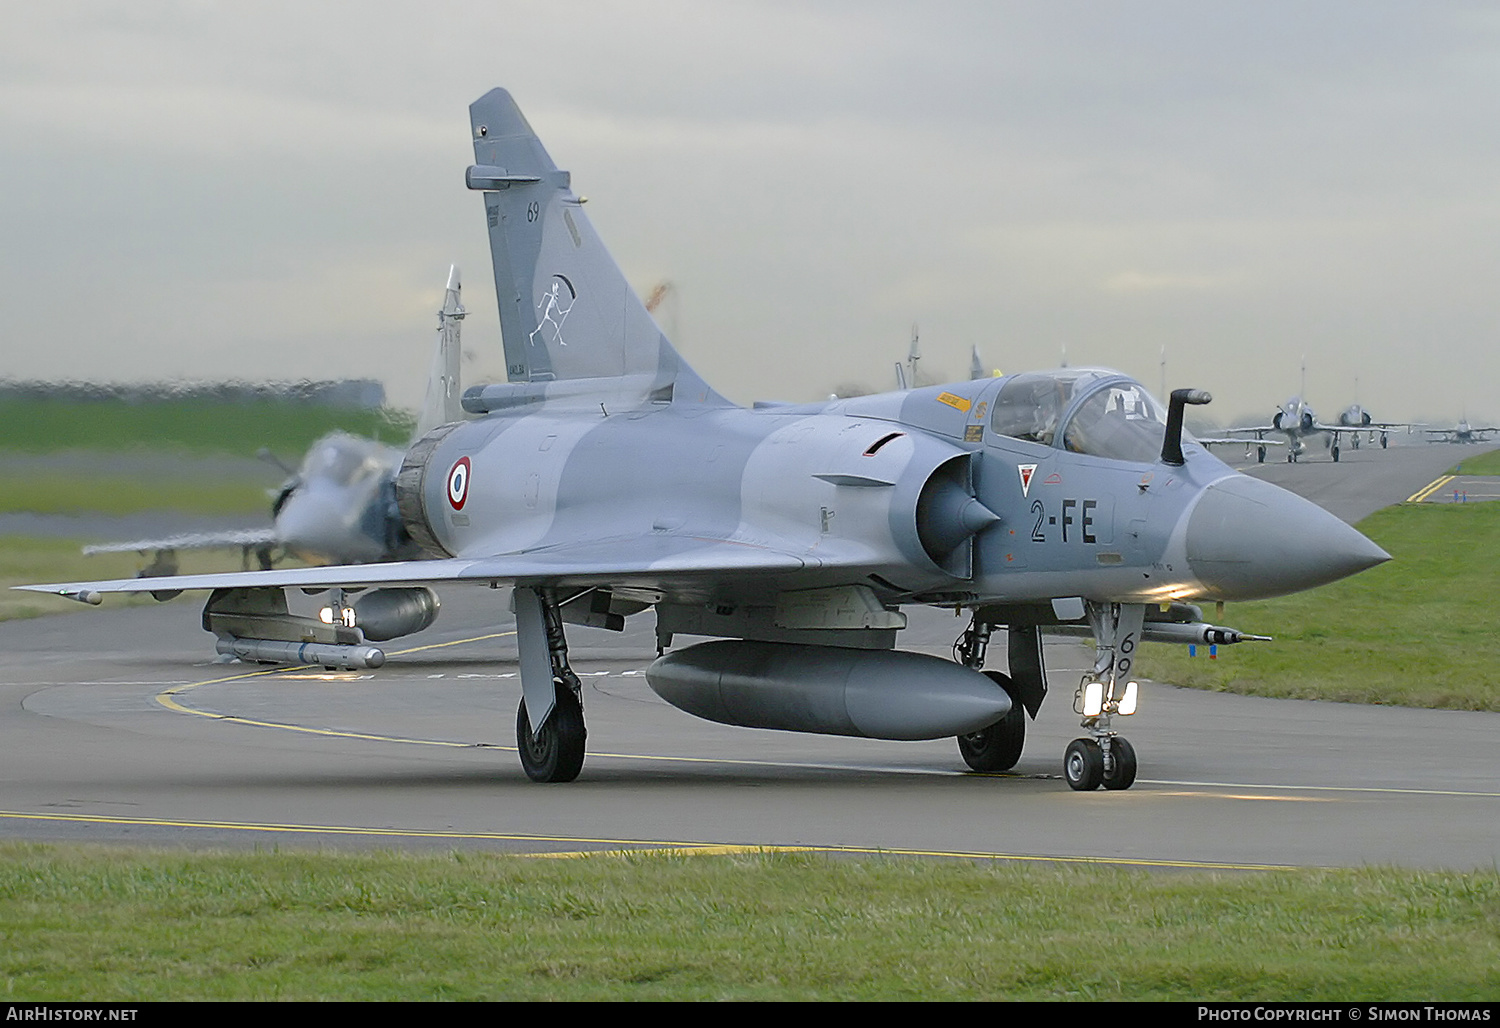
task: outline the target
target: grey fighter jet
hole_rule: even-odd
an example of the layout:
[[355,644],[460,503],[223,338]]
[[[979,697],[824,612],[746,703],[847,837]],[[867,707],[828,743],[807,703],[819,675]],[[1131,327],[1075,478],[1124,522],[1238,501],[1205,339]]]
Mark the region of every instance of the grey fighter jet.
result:
[[[1328,425],[1321,422],[1310,405],[1299,395],[1291,398],[1279,406],[1268,425],[1238,427],[1225,430],[1231,438],[1203,440],[1208,444],[1251,443],[1247,438],[1232,438],[1236,434],[1252,435],[1259,463],[1265,461],[1268,445],[1285,445],[1288,462],[1295,462],[1308,451],[1308,439],[1321,438],[1333,461],[1339,462],[1341,454],[1340,439],[1351,439],[1356,449],[1360,433],[1405,426],[1392,424],[1367,422],[1360,425]],[[1387,446],[1387,432],[1381,431],[1381,447]],[[1283,439],[1273,440],[1266,437],[1279,434]]]
[[1359,403],[1354,403],[1340,412],[1337,419],[1340,426],[1354,428],[1354,432],[1348,437],[1354,449],[1360,449],[1362,429],[1368,442],[1375,442],[1377,438],[1382,449],[1388,448],[1389,434],[1392,429],[1403,428],[1409,431],[1417,426],[1411,423],[1393,423],[1374,420],[1372,414]]
[[1444,442],[1458,444],[1472,444],[1488,442],[1490,435],[1500,431],[1500,427],[1488,426],[1475,426],[1469,423],[1464,415],[1453,429],[1424,429],[1430,437],[1428,442]]
[[[277,552],[313,565],[341,565],[412,558],[420,555],[395,514],[395,481],[405,450],[344,432],[332,432],[316,441],[276,494],[271,510],[272,524],[266,528],[180,534],[166,537],[86,546],[83,553],[138,552],[153,554],[139,578],[176,575],[178,550],[237,548],[256,555],[262,569],[269,569]],[[449,272],[424,403],[416,428],[416,437],[462,417],[459,395],[460,325],[464,317],[459,270],[454,266]],[[438,608],[436,595],[423,595],[420,605],[433,615],[402,626],[413,632],[430,624]],[[175,596],[180,590],[155,590],[161,600]]]
[[[1064,774],[1073,789],[1128,788],[1136,776],[1137,754],[1115,727],[1139,702],[1132,667],[1141,640],[1234,643],[1248,636],[1204,621],[1193,601],[1251,600],[1318,586],[1389,559],[1379,547],[1311,502],[1226,467],[1181,430],[1185,405],[1208,402],[1207,393],[1177,389],[1165,411],[1140,383],[1110,370],[1066,368],[803,405],[736,406],[713,390],[674,350],[600,243],[577,197],[507,92],[495,89],[470,106],[475,160],[465,179],[482,197],[492,251],[508,382],[469,388],[462,405],[475,418],[434,427],[407,450],[395,484],[399,522],[426,559],[345,566],[25,587],[95,602],[105,593],[170,588],[210,589],[204,625],[233,639],[284,640],[294,660],[299,622],[286,613],[283,589],[369,588],[398,606],[407,591],[435,584],[513,585],[522,692],[516,727],[523,770],[537,782],[569,781],[580,773],[587,748],[580,682],[568,663],[567,624],[613,628],[654,607],[660,655],[646,674],[656,693],[695,716],[750,727],[894,739],[955,738],[968,766],[993,773],[1013,766],[1047,689],[1040,633],[1056,629],[1093,635],[1097,656],[1072,698],[1085,733],[1066,748]],[[952,661],[895,648],[909,604],[948,606],[971,616]],[[300,660],[351,664],[372,658],[357,617],[342,639],[302,643]],[[1006,628],[1007,672],[983,671],[993,631]],[[717,638],[667,652],[678,634]]]
[[[1306,382],[1306,363],[1305,358],[1302,365],[1302,391],[1281,404],[1274,413],[1270,424],[1227,429],[1230,438],[1200,439],[1205,445],[1252,444],[1251,436],[1256,447],[1258,462],[1265,462],[1268,445],[1286,446],[1287,462],[1296,462],[1307,450],[1307,439],[1321,438],[1333,461],[1338,463],[1341,453],[1341,441],[1346,441],[1358,450],[1362,434],[1367,434],[1372,443],[1378,435],[1381,448],[1387,448],[1390,429],[1398,428],[1411,429],[1418,426],[1406,423],[1377,422],[1358,402],[1340,412],[1335,425],[1323,424],[1304,398]],[[1271,435],[1282,436],[1277,440],[1268,439]],[[1232,438],[1239,433],[1243,438]]]

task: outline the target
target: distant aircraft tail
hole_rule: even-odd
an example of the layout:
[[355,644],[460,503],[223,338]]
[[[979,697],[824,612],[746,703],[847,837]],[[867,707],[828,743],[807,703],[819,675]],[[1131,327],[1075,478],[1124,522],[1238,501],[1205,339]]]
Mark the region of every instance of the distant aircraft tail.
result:
[[419,439],[434,428],[463,418],[460,395],[461,323],[466,313],[461,302],[461,286],[459,269],[455,265],[450,268],[442,309],[438,312],[438,337],[433,354],[426,393],[414,436]]
[[682,361],[598,238],[571,187],[569,172],[559,171],[507,91],[494,88],[470,106],[476,164],[467,170],[466,185],[484,193],[508,379],[514,384],[607,379],[609,391],[618,396],[626,378],[642,398],[695,403],[725,403]]

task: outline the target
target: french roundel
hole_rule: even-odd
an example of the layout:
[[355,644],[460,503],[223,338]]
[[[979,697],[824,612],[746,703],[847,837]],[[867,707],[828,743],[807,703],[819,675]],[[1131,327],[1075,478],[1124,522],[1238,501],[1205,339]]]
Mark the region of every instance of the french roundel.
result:
[[464,506],[470,486],[471,470],[470,459],[466,456],[460,458],[453,466],[448,474],[447,481],[447,497],[454,510],[462,510]]

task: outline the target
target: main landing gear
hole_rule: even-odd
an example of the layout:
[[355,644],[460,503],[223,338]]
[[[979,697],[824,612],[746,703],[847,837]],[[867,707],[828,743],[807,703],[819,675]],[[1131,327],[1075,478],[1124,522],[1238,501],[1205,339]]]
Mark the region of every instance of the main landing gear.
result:
[[560,608],[552,591],[519,586],[514,590],[523,695],[516,722],[517,746],[524,771],[531,780],[546,783],[571,781],[578,777],[584,763],[587,736],[583,713],[581,683],[569,664]]
[[537,782],[565,782],[574,780],[581,771],[585,755],[586,731],[581,703],[569,687],[557,686],[555,706],[539,731],[533,733],[524,698],[518,707],[516,733],[518,749],[522,765],[528,777]]
[[[1009,674],[993,671],[983,671],[1011,699],[1011,710],[1001,720],[975,732],[957,737],[959,751],[966,764],[976,772],[997,773],[1009,770],[1020,760],[1025,742],[1027,714],[1034,717],[1045,695],[1046,687],[1039,630],[1033,626],[1011,626],[1007,633]],[[983,669],[988,643],[994,626],[976,616],[955,645],[955,657],[959,663],[976,670]]]
[[1012,700],[1011,711],[999,721],[976,732],[957,737],[958,747],[966,764],[975,771],[995,773],[1009,770],[1020,760],[1025,743],[1025,711],[1021,704],[1014,685],[1009,676],[995,671],[987,671],[983,673],[1005,690]]
[[1086,602],[1085,610],[1096,640],[1096,661],[1091,673],[1083,678],[1075,696],[1074,710],[1083,716],[1081,724],[1090,736],[1073,740],[1065,750],[1063,765],[1065,781],[1076,791],[1092,791],[1101,785],[1110,790],[1128,790],[1136,779],[1137,761],[1133,746],[1112,729],[1113,717],[1134,714],[1137,701],[1137,687],[1130,674],[1140,639],[1145,610],[1143,605]]

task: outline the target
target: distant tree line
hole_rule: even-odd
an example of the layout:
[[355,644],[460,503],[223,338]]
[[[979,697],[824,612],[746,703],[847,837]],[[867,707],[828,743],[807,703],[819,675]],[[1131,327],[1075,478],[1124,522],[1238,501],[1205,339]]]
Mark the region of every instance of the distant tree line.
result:
[[382,382],[366,379],[330,381],[268,382],[172,382],[127,384],[117,383],[14,381],[0,379],[0,401],[28,400],[115,402],[136,405],[189,401],[247,404],[273,402],[349,408],[379,409],[385,405],[385,391]]

